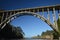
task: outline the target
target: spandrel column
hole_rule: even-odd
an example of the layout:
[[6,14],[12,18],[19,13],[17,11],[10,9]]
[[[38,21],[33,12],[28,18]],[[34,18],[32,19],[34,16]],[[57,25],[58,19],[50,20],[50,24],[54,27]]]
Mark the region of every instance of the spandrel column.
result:
[[56,17],[55,8],[53,8],[53,19],[56,30],[58,30],[57,22]]
[[44,9],[42,9],[42,15],[44,18]]
[[8,17],[8,11],[6,14],[6,20]]
[[4,16],[4,12],[2,13],[3,15],[2,14],[1,24],[3,22]]
[[49,8],[47,8],[47,18],[49,22],[50,20]]

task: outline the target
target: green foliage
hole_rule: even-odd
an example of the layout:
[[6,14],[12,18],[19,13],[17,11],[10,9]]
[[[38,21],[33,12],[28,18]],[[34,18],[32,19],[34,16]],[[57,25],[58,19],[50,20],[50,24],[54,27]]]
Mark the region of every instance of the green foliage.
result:
[[58,33],[54,32],[56,31],[50,30],[46,30],[48,31],[42,32],[41,36],[39,35],[31,37],[34,38],[45,38],[47,34],[48,35],[51,36],[52,35],[54,39],[58,39],[59,37]]
[[39,35],[32,37],[35,38],[39,38],[43,37],[47,35],[51,35],[52,34],[54,38],[54,39],[58,39],[60,35],[60,33],[59,35],[60,31],[60,19],[59,17],[57,21],[58,29],[59,29],[59,33],[55,32],[56,31],[50,30],[51,31],[47,30],[46,32],[42,32],[41,36],[37,36]]
[[23,38],[24,33],[22,29],[19,27],[13,27],[12,30],[16,35],[17,37],[22,36]]
[[45,35],[49,35],[53,34],[53,31],[51,30],[49,31],[48,29],[46,32],[42,32],[41,36]]
[[9,24],[7,24],[4,29],[3,28],[0,32],[0,38],[7,38],[11,39],[12,38],[17,39],[15,38],[21,39],[19,38],[24,38],[24,34],[23,30],[19,27],[15,27]]
[[46,32],[42,32],[42,35],[40,36],[52,35],[53,35],[54,40],[55,39],[58,39],[59,37],[58,33],[52,30],[49,31],[48,29]]
[[39,35],[35,36],[31,37],[33,38],[41,38],[41,36]]
[[57,32],[56,34],[55,30],[53,34],[54,39],[59,39],[59,36]]
[[60,36],[60,18],[58,18],[57,22],[59,33]]
[[54,31],[52,30],[48,30],[44,32],[42,32],[41,36],[39,35],[31,37],[33,38],[43,38],[47,35],[53,35]]

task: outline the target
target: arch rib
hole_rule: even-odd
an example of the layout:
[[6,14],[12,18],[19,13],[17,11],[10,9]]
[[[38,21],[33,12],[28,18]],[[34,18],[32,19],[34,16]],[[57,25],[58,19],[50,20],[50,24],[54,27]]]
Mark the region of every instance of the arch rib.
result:
[[[5,20],[0,24],[1,29],[3,29],[5,25],[9,23],[10,21],[9,20],[13,17],[20,14],[20,15],[24,14],[22,15],[34,15],[32,16],[36,15],[36,17],[40,18],[42,20],[48,24],[52,29],[53,27],[53,30],[57,31],[59,31],[55,29],[55,25],[52,24],[49,20],[42,16],[38,14],[33,12],[29,12],[25,11],[26,12],[18,12],[12,15]],[[39,16],[40,17],[38,17],[38,16]]]

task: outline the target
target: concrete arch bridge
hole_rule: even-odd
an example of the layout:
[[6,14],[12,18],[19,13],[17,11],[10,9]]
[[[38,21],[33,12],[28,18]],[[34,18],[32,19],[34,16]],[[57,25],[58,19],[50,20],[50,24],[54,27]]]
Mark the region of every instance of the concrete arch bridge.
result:
[[[54,5],[50,6],[46,6],[36,7],[30,8],[20,9],[14,10],[10,10],[6,11],[8,10],[0,11],[0,29],[3,29],[6,25],[7,24],[14,19],[20,17],[18,16],[29,15],[34,16],[42,20],[46,23],[54,30],[60,34],[57,23],[56,14],[56,10],[57,12],[58,17],[60,17],[60,5]],[[54,23],[51,23],[50,19],[52,18],[50,18],[51,14],[50,16],[50,11],[52,11],[52,16]],[[47,15],[46,14],[47,17],[46,19],[44,15],[46,15],[44,14],[46,11]],[[39,14],[42,13],[42,15]]]

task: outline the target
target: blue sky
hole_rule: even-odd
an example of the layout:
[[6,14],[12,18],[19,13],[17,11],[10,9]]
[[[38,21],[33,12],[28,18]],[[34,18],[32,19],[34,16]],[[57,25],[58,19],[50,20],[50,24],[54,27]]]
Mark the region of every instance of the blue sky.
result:
[[7,10],[10,9],[17,9],[22,8],[35,7],[40,6],[53,5],[60,4],[60,0],[0,0],[0,8],[3,9]]
[[13,20],[11,24],[13,24],[15,26],[20,26],[25,34],[25,37],[29,37],[39,35],[41,35],[41,33],[47,30],[53,30],[49,27],[51,26],[49,26],[44,22],[40,19],[33,16],[22,16],[18,18],[14,20]]
[[[25,37],[31,37],[37,35],[41,35],[42,32],[48,30],[53,30],[49,27],[51,26],[49,26],[44,22],[40,19],[33,16],[27,16],[29,15],[25,16],[22,16],[12,21],[11,24],[15,26],[20,26],[24,32],[25,33]],[[42,6],[53,5],[60,4],[60,0],[0,0],[0,9],[8,10],[12,10],[16,9],[25,8],[37,7]],[[50,11],[50,13],[51,13],[51,12]],[[46,15],[45,14],[45,16],[46,16]]]

